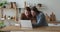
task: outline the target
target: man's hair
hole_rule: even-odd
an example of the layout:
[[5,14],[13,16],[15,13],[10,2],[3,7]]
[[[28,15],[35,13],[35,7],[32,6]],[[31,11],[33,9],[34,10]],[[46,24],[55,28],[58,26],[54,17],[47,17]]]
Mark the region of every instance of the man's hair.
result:
[[31,11],[30,7],[26,7],[24,8],[28,11]]

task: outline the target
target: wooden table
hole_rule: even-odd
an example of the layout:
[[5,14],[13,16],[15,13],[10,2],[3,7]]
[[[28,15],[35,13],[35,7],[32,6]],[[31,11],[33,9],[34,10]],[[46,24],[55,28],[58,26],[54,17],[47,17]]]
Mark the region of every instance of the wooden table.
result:
[[48,23],[59,24],[60,24],[60,22],[54,21],[50,21],[52,22],[48,22]]
[[5,27],[1,29],[0,30],[5,31],[25,31],[25,32],[29,31],[27,32],[31,31],[31,32],[35,31],[38,32],[36,31],[41,32],[39,31],[46,32],[44,31],[48,32],[50,31],[51,32],[60,32],[60,27],[51,27],[53,26],[49,27],[41,27],[30,29],[21,29],[20,27],[14,26],[8,26],[6,27]]

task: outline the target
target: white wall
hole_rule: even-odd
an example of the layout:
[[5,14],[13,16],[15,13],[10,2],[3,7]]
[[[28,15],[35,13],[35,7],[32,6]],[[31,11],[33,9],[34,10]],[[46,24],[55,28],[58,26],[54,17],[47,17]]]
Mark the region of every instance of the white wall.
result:
[[23,7],[24,3],[25,0],[6,0],[9,2],[16,2],[18,7],[19,8],[23,8],[24,6]]
[[16,10],[14,9],[3,9],[3,16],[6,16],[4,15],[9,16],[16,16]]
[[34,4],[40,3],[44,5],[46,9],[43,9],[43,12],[50,14],[51,14],[52,10],[56,15],[57,20],[60,20],[60,13],[59,15],[60,11],[60,0],[7,0],[9,2],[13,1],[11,2],[17,2],[18,8],[23,8],[24,6],[24,1],[25,1],[29,4],[32,5],[36,5]]

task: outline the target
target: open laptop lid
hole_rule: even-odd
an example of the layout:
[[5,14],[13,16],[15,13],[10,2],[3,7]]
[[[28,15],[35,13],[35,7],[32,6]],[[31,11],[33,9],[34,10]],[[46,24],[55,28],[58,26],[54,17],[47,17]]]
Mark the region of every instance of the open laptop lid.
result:
[[32,28],[32,25],[31,20],[20,20],[21,26],[21,28]]

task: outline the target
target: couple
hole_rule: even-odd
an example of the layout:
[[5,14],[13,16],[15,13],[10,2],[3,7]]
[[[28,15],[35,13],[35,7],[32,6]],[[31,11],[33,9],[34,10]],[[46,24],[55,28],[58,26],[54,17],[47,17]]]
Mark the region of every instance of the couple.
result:
[[35,5],[34,8],[33,6],[30,10],[30,7],[25,7],[25,9],[24,13],[21,14],[21,20],[31,20],[32,24],[33,27],[37,27],[44,26],[48,26],[47,21],[46,23],[45,14],[44,16],[43,12],[39,11],[38,10]]

